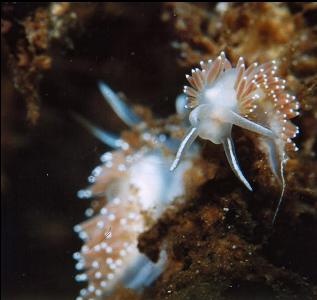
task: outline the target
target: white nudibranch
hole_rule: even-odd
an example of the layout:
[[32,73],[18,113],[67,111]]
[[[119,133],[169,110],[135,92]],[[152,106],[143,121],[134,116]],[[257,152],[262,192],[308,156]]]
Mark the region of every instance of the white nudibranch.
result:
[[184,174],[192,165],[192,159],[197,151],[193,151],[187,155],[181,163],[176,173],[170,173],[169,166],[173,160],[178,142],[163,134],[154,134],[130,108],[104,83],[100,83],[99,87],[108,103],[125,123],[140,131],[141,148],[135,149],[125,141],[114,134],[97,128],[82,117],[74,115],[77,120],[99,139],[109,146],[118,150],[104,153],[101,157],[102,164],[94,169],[88,179],[91,184],[87,189],[78,191],[78,197],[84,199],[93,199],[92,205],[86,212],[88,220],[74,227],[79,236],[84,242],[80,252],[75,252],[74,257],[77,261],[76,268],[83,272],[75,277],[77,281],[88,281],[88,286],[81,290],[77,300],[88,299],[99,299],[111,294],[119,284],[137,291],[150,284],[160,275],[164,268],[166,260],[166,252],[162,248],[159,259],[156,264],[140,252],[137,246],[139,234],[150,228],[177,197],[180,199],[185,197],[185,185]]
[[222,144],[229,163],[233,171],[248,189],[252,191],[251,186],[241,171],[235,152],[231,136],[232,126],[235,125],[254,132],[258,135],[260,148],[266,154],[273,173],[282,185],[282,192],[273,219],[273,224],[283,196],[285,186],[284,175],[284,166],[287,160],[286,149],[298,150],[296,146],[291,139],[295,137],[299,131],[297,127],[288,120],[298,115],[299,103],[294,96],[284,92],[286,81],[276,76],[277,66],[275,60],[261,65],[254,63],[247,68],[242,57],[238,60],[237,65],[233,67],[222,51],[220,55],[214,61],[200,62],[201,68],[192,69],[192,75],[185,75],[191,86],[184,86],[184,92],[187,96],[186,107],[190,109],[189,119],[191,126],[181,143],[175,159],[169,170],[173,171],[182,159],[184,152],[197,137],[208,140],[216,144]]

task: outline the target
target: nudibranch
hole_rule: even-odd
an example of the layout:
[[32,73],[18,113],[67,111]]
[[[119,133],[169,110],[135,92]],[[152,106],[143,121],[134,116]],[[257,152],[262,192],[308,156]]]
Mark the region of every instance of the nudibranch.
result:
[[295,97],[285,92],[286,81],[276,76],[277,64],[273,61],[262,64],[253,63],[247,68],[241,56],[234,68],[223,52],[219,55],[214,61],[200,62],[201,68],[192,69],[192,75],[185,75],[191,86],[184,86],[184,92],[187,96],[186,107],[191,110],[189,114],[190,129],[181,143],[175,159],[170,169],[174,170],[180,162],[185,150],[198,136],[214,143],[223,145],[227,159],[233,171],[248,189],[252,191],[251,186],[240,169],[231,135],[232,126],[235,125],[254,132],[258,135],[261,149],[267,156],[272,171],[282,186],[282,192],[273,219],[273,224],[283,196],[285,186],[284,175],[284,166],[287,160],[286,151],[291,150],[297,151],[297,147],[291,140],[299,133],[299,129],[289,120],[298,115],[299,103]]
[[[114,289],[120,285],[137,290],[137,291],[150,284],[159,276],[163,269],[166,261],[166,252],[162,248],[158,262],[154,263],[139,251],[137,245],[139,235],[150,227],[176,198],[180,199],[185,196],[184,174],[192,165],[193,152],[185,157],[176,173],[170,173],[169,166],[172,162],[179,143],[164,134],[153,133],[139,117],[104,83],[100,83],[99,87],[104,97],[120,118],[128,125],[140,131],[141,148],[135,149],[125,141],[116,135],[97,128],[81,117],[75,117],[99,139],[109,146],[116,149],[101,156],[102,165],[95,168],[87,180],[91,183],[89,187],[78,192],[78,197],[84,199],[93,199],[91,207],[87,209],[86,213],[88,220],[74,227],[79,236],[84,242],[80,252],[75,252],[74,257],[77,261],[76,269],[84,271],[76,276],[76,281],[88,281],[88,286],[81,290],[77,300],[88,299],[99,299],[112,293]],[[184,101],[181,96],[179,101]]]

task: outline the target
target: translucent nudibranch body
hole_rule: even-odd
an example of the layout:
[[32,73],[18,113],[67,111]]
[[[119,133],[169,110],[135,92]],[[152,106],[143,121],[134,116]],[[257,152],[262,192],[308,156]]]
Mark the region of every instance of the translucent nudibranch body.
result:
[[[84,272],[76,276],[76,281],[88,281],[88,286],[80,291],[80,296],[76,299],[99,299],[112,293],[115,288],[120,285],[137,290],[152,283],[163,271],[166,260],[166,254],[164,248],[161,252],[159,260],[155,263],[138,251],[138,235],[152,226],[176,198],[185,196],[184,174],[192,165],[193,152],[188,155],[181,163],[176,173],[170,173],[169,166],[173,160],[176,149],[173,145],[177,144],[163,134],[154,134],[142,123],[140,127],[140,139],[141,147],[136,149],[118,137],[115,142],[114,135],[98,129],[81,118],[77,117],[93,134],[109,145],[113,146],[118,145],[118,150],[107,152],[101,157],[102,165],[95,168],[88,179],[91,184],[87,189],[78,192],[79,198],[93,198],[92,206],[85,212],[89,220],[78,225],[74,229],[85,242],[81,250],[73,255],[77,262],[76,268]],[[115,105],[115,111],[128,125],[140,124],[141,120],[132,116],[133,112],[105,84],[101,84],[101,90],[111,106]],[[122,114],[118,113],[119,107]]]
[[[260,147],[266,154],[272,171],[282,185],[282,192],[278,206],[279,207],[284,191],[284,165],[287,161],[286,150],[291,149],[296,151],[297,148],[291,139],[295,137],[300,130],[289,120],[298,115],[299,103],[295,97],[285,92],[286,81],[276,76],[277,67],[275,61],[270,62],[259,65],[255,62],[246,68],[243,57],[238,60],[237,65],[233,67],[223,52],[213,61],[201,62],[201,69],[192,69],[192,75],[185,75],[191,86],[184,86],[184,92],[187,96],[187,102],[186,107],[191,109],[189,116],[191,127],[188,133],[182,142],[172,165],[171,170],[175,169],[180,161],[186,148],[194,141],[197,136],[217,144],[223,144],[228,161],[233,171],[249,190],[253,189],[243,174],[239,166],[231,136],[232,126],[235,125],[254,132],[258,134]],[[273,222],[276,216],[276,209]]]

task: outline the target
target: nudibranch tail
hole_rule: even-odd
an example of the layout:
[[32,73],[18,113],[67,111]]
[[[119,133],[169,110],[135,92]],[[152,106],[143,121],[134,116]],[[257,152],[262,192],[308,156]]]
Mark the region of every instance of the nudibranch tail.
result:
[[139,116],[136,115],[126,104],[108,85],[101,81],[99,81],[98,84],[99,89],[107,102],[121,119],[121,120],[129,126],[134,126],[138,124],[142,121]]
[[231,168],[236,175],[244,184],[250,191],[253,191],[251,186],[243,174],[239,166],[235,151],[234,144],[231,137],[228,137],[223,140],[223,145],[225,152],[227,158]]

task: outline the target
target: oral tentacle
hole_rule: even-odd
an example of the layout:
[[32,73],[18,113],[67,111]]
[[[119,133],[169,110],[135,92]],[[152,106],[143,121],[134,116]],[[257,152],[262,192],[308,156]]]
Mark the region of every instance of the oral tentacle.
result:
[[187,148],[191,145],[198,135],[198,130],[196,127],[192,127],[194,128],[191,128],[182,141],[177,152],[175,159],[172,164],[170,168],[170,171],[173,171],[177,167],[185,152],[186,148]]
[[103,82],[99,80],[98,85],[99,89],[102,94],[107,102],[112,108],[121,120],[129,126],[131,127],[136,125],[142,122],[142,121],[139,116],[137,116],[111,88]]
[[253,190],[251,186],[243,174],[240,168],[236,155],[233,142],[231,136],[230,136],[223,139],[223,144],[225,152],[227,158],[229,163],[232,170],[236,175],[244,184],[250,191],[254,191]]
[[72,113],[72,117],[91,133],[94,136],[103,143],[110,147],[114,149],[127,149],[129,146],[127,142],[126,142],[117,135],[113,133],[108,132],[94,125],[83,117],[76,113]]
[[236,113],[232,111],[230,111],[230,121],[235,125],[243,128],[248,130],[259,134],[263,136],[268,137],[272,139],[276,138],[276,134],[271,130],[252,121],[243,117]]

